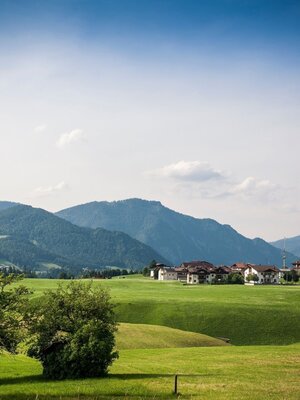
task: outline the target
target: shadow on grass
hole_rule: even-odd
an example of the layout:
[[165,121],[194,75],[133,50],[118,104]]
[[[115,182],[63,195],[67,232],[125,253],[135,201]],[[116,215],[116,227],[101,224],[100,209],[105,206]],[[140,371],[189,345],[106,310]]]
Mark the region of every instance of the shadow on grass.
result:
[[[19,384],[34,383],[38,382],[47,384],[48,383],[58,382],[71,381],[77,382],[90,380],[91,381],[100,381],[104,379],[108,379],[113,380],[113,379],[122,380],[132,380],[147,379],[170,378],[174,378],[176,373],[163,374],[159,373],[147,374],[128,374],[109,374],[103,377],[85,378],[72,379],[60,380],[53,380],[45,378],[41,375],[30,375],[19,377],[14,377],[0,378],[0,385],[10,385]],[[205,373],[201,374],[177,374],[179,378],[182,377],[204,377],[216,375],[217,374],[210,374]]]
[[103,379],[111,379],[126,380],[149,379],[153,378],[154,379],[168,377],[174,377],[174,374],[110,374],[103,377],[85,378],[58,380],[47,379],[41,375],[30,375],[19,377],[14,377],[0,378],[0,386],[3,385],[24,384],[29,383],[34,383],[38,382],[47,384],[48,383],[70,381],[76,382],[89,380],[94,381],[100,381]]
[[[170,392],[168,393],[162,392],[150,393],[131,393],[127,391],[120,390],[112,391],[108,393],[84,393],[79,390],[77,394],[71,394],[67,392],[63,392],[56,395],[48,393],[29,393],[29,389],[26,394],[26,386],[23,387],[24,393],[13,393],[13,389],[10,394],[1,395],[1,385],[16,385],[23,384],[40,383],[42,386],[48,383],[58,383],[65,382],[62,380],[50,380],[45,378],[41,375],[31,375],[19,377],[4,378],[0,379],[0,399],[3,400],[58,400],[76,400],[80,399],[85,400],[118,400],[125,399],[142,400],[159,399],[163,400],[167,399],[176,398],[172,391],[175,374],[164,374],[154,373],[152,374],[110,374],[106,377],[79,379],[70,379],[65,381],[77,383],[88,381],[91,386],[94,382],[98,384],[102,380],[121,380],[125,381],[130,380],[149,379],[154,381],[161,378],[169,378]],[[215,374],[210,374],[204,373],[202,374],[186,374],[178,375],[179,378],[190,377],[200,377],[215,376]],[[186,397],[181,395],[180,397],[184,398]]]

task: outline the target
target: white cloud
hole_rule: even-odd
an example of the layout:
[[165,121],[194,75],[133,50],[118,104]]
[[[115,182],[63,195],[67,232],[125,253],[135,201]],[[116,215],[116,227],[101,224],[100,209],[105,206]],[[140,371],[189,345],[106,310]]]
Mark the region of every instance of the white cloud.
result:
[[59,148],[63,148],[65,146],[70,144],[74,142],[83,141],[85,137],[85,136],[82,130],[80,129],[73,129],[75,130],[61,134],[61,135],[57,141],[56,144]]
[[62,191],[68,188],[68,185],[63,181],[62,181],[57,184],[58,185],[43,187],[38,187],[34,190],[34,194],[38,196],[42,196],[49,195]]
[[171,178],[181,181],[201,182],[219,179],[224,179],[225,177],[221,171],[213,168],[210,164],[206,162],[196,161],[183,161],[183,160],[176,163],[171,164],[155,170],[148,172],[148,174],[160,177]]
[[37,134],[38,133],[44,132],[47,128],[48,127],[44,124],[42,124],[37,126],[34,128],[34,130]]
[[229,191],[229,193],[234,194],[241,195],[245,197],[257,197],[270,198],[275,196],[280,190],[280,186],[273,183],[268,180],[260,180],[251,176],[246,178],[240,183],[232,187]]

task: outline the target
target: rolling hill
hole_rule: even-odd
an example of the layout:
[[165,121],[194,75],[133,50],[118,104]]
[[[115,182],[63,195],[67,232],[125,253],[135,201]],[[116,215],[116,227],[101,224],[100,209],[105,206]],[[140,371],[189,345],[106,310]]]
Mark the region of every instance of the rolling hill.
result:
[[111,232],[101,228],[97,229],[83,228],[74,225],[44,210],[22,205],[7,208],[0,213],[0,258],[14,263],[18,265],[34,267],[45,262],[57,264],[77,270],[83,267],[99,268],[107,266],[115,266],[127,268],[140,268],[148,264],[153,258],[168,262],[161,256],[148,246],[121,232]]
[[[96,228],[101,227],[106,229],[122,231],[153,248],[174,264],[195,259],[202,259],[210,261],[216,264],[231,264],[241,261],[260,264],[273,264],[282,265],[281,251],[263,240],[258,238],[251,240],[241,235],[229,225],[223,225],[212,219],[199,219],[179,213],[165,207],[159,201],[147,201],[139,199],[129,199],[123,201],[105,202],[93,202],[73,207],[60,211],[57,215],[77,225],[84,227]],[[288,254],[286,259],[289,263],[295,260],[295,255]]]
[[118,350],[130,349],[153,348],[203,347],[224,346],[228,346],[229,344],[222,340],[206,335],[200,333],[190,332],[158,325],[122,323],[118,325],[118,330],[116,336],[116,346]]
[[[300,257],[300,235],[295,237],[285,239],[285,246],[287,251],[292,253],[296,255],[299,259]],[[284,245],[284,239],[281,239],[270,243],[272,245],[280,249],[282,249]]]

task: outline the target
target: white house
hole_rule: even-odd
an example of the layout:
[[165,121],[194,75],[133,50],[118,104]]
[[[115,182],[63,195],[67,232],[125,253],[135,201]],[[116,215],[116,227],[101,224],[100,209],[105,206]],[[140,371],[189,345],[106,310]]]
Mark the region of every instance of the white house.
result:
[[177,273],[174,268],[166,267],[160,267],[158,273],[158,280],[178,280]]
[[257,276],[257,281],[253,280],[249,281],[255,283],[260,284],[278,284],[279,282],[279,270],[276,266],[272,265],[249,265],[244,272],[245,281],[248,281],[247,278],[248,275]]

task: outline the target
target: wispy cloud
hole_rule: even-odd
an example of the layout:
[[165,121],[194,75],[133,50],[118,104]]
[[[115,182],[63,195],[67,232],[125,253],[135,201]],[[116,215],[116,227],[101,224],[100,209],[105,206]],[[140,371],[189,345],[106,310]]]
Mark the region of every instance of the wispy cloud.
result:
[[34,128],[34,130],[37,134],[38,133],[44,132],[47,128],[48,127],[44,124],[42,124],[37,126]]
[[34,194],[37,196],[41,196],[50,195],[55,193],[60,192],[68,188],[68,186],[63,180],[56,185],[52,186],[47,186],[45,187],[41,186],[34,189]]
[[168,178],[172,178],[179,181],[204,182],[206,181],[224,179],[225,177],[223,172],[212,167],[209,163],[200,161],[186,161],[182,160],[182,161],[164,166],[161,168],[147,172],[147,174],[159,177]]
[[59,138],[56,143],[57,147],[62,148],[70,144],[76,142],[83,141],[85,140],[85,136],[83,131],[80,129],[75,129],[71,131],[61,134],[61,136]]

